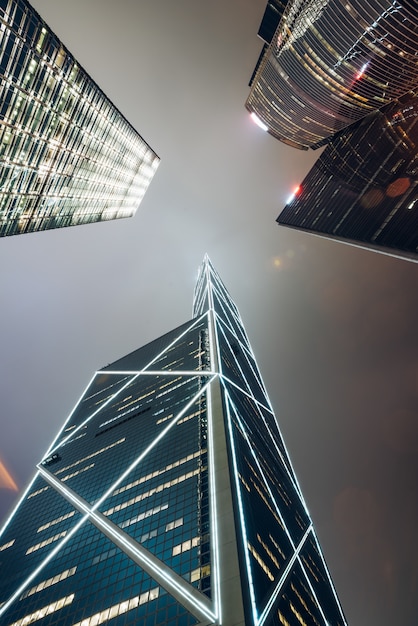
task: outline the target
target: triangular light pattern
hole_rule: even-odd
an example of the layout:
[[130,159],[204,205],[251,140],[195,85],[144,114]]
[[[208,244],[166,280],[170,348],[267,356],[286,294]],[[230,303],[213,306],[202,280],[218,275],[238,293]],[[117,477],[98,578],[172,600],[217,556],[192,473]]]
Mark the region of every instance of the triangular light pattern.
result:
[[238,310],[206,255],[200,269],[194,296],[193,319],[163,336],[97,371],[37,468],[35,477],[0,533],[0,565],[9,576],[0,582],[0,623],[15,626],[28,624],[94,626],[103,623],[178,626],[221,624],[228,626],[297,625],[342,626],[345,622],[292,467]]

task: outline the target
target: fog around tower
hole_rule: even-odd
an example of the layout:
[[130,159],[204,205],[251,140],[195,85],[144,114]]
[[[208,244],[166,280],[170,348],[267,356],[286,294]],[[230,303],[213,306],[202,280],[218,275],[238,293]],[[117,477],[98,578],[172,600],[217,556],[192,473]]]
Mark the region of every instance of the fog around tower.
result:
[[255,36],[266,4],[263,0],[198,3],[187,0],[158,2],[37,0],[32,3],[82,65],[161,158],[161,164],[135,218],[7,238],[0,244],[1,346],[0,516],[4,519],[16,493],[4,477],[9,475],[22,492],[61,424],[79,398],[94,371],[190,319],[197,269],[207,251],[239,308],[349,623],[353,626],[415,626],[418,609],[417,501],[418,397],[417,265],[356,249],[276,226],[275,220],[295,186],[300,183],[320,153],[297,151],[278,142],[254,125],[244,107],[250,77],[263,43]]

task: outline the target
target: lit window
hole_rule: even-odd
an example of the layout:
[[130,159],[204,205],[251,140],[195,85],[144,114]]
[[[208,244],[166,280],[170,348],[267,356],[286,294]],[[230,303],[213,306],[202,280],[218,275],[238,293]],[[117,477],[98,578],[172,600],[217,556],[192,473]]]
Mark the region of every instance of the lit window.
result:
[[184,474],[171,480],[161,484],[153,488],[146,492],[144,492],[133,498],[123,503],[114,506],[107,510],[103,514],[107,516],[124,509],[151,496],[164,490],[180,483],[192,477],[197,475],[201,472],[206,470],[207,468],[204,466],[195,470]]
[[67,534],[67,530],[57,534],[39,543],[32,546],[27,549],[26,554],[29,554],[38,550],[58,540],[63,537]]
[[73,625],[74,626],[96,626],[107,622],[113,618],[122,615],[135,608],[141,605],[158,598],[159,596],[159,586],[131,599],[123,601],[89,617]]
[[77,471],[69,474],[65,476],[61,479],[63,483],[70,479],[80,474],[85,472],[94,467],[95,464],[93,463],[81,469],[80,469]]
[[75,510],[70,512],[57,518],[38,528],[37,532],[39,533],[40,532],[52,526],[53,525],[57,524],[71,517],[75,514]]
[[63,468],[56,472],[56,475],[60,474],[69,469],[79,464],[112,448],[124,442],[126,438],[123,438],[93,453]]
[[0,552],[10,547],[15,543],[15,539],[14,539],[10,541],[9,542],[4,544],[0,546]]
[[159,470],[155,470],[155,471],[140,478],[122,487],[115,490],[112,495],[116,495],[132,488],[136,486],[145,482],[150,479],[160,475],[189,461],[193,459],[198,457],[206,451],[204,448],[203,450],[192,453],[170,464]]
[[62,598],[57,601],[39,609],[33,613],[27,615],[17,621],[9,625],[11,626],[25,626],[29,624],[39,620],[55,612],[72,603],[75,596],[75,593],[70,595]]
[[179,519],[173,521],[167,524],[165,530],[167,532],[183,525],[183,518],[179,518]]
[[163,504],[139,514],[134,517],[127,520],[119,524],[120,528],[124,528],[140,521],[158,513],[163,510],[165,510],[168,508],[168,504]]
[[272,573],[261,557],[250,543],[248,543],[248,548],[249,550],[268,577],[271,581],[274,581],[274,577]]
[[32,595],[65,579],[69,577],[74,575],[78,567],[74,567],[64,571],[57,575],[46,580],[31,588],[25,592],[20,596],[20,600]]

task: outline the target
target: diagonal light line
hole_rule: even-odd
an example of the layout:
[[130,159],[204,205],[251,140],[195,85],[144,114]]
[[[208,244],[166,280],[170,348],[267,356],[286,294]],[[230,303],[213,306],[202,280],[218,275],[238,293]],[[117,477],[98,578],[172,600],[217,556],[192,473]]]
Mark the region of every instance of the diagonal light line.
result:
[[[182,338],[186,334],[202,320],[204,316],[201,316],[201,318],[194,320],[188,328],[178,336],[159,353],[142,369],[138,372],[124,385],[104,402],[99,408],[90,415],[74,430],[60,442],[58,446],[54,448],[51,446],[47,453],[48,455],[57,450],[78,432],[84,426],[110,403],[125,389],[131,384],[149,367]],[[106,370],[102,369],[97,371],[91,380],[89,384],[90,385],[95,376],[99,374],[107,374]],[[82,400],[82,396],[71,413],[71,416]],[[66,425],[68,423],[69,417],[65,423]],[[55,442],[57,440],[58,436],[54,441]]]
[[[155,446],[160,440],[174,425],[183,415],[196,401],[199,397],[205,393],[211,383],[216,377],[215,375],[187,404],[159,435],[106,491],[90,510],[95,511],[111,494],[125,478]],[[0,609],[0,616],[14,601],[24,590],[33,579],[69,540],[88,517],[86,514],[67,535],[52,550],[44,560],[27,578],[17,590]],[[38,466],[38,475],[41,470],[42,466]]]
[[[241,374],[243,380],[245,381],[249,395],[253,395],[253,391],[252,386],[247,379],[242,369],[240,364],[233,353],[233,349],[221,325],[218,325],[222,334],[230,349],[230,352]],[[265,397],[267,402],[267,407],[269,404],[268,398],[263,387],[259,387],[259,389],[264,397]]]
[[175,597],[180,595],[187,603],[187,607],[198,619],[207,618],[215,620],[216,616],[212,610],[212,604],[208,597],[202,594],[158,558],[132,538],[124,531],[89,504],[71,489],[65,485],[50,472],[41,466],[40,470],[46,481],[78,510],[84,514],[100,531],[147,572],[153,578]]
[[224,374],[221,374],[221,376],[222,380],[234,387],[236,389],[244,395],[255,402],[257,405],[270,412],[271,412],[269,408],[258,400],[247,390],[241,387]]
[[[339,600],[338,596],[327,565],[324,558],[314,527],[312,527],[312,533],[318,553],[323,565],[329,583],[331,588],[338,607],[342,616],[344,617],[342,607]],[[302,568],[309,583],[310,584],[309,578],[304,566],[299,557],[299,561]]]
[[247,363],[253,374],[264,395],[266,395],[266,391],[262,379],[261,375],[258,369],[253,365],[252,360],[255,364],[256,360],[251,350],[249,345],[244,345],[232,328],[227,325],[222,318],[218,317],[220,323],[219,325],[227,329],[236,339],[247,362]]
[[312,529],[312,523],[306,531],[304,535],[298,545],[295,549],[295,551],[286,567],[283,572],[261,615],[260,616],[257,623],[257,626],[262,626],[271,610],[277,598],[288,575],[296,560],[298,560],[299,554],[305,543],[309,534]]
[[[277,425],[277,428],[280,439],[285,451],[285,456],[278,446],[270,427],[266,421],[262,412],[260,412],[261,417],[273,444],[284,466],[287,473],[299,495],[307,512],[308,512],[307,506],[305,500],[292,465],[282,436]],[[259,410],[260,408],[267,410],[271,413],[273,418],[276,420],[274,413],[271,411],[253,396],[222,374],[221,379],[224,385],[226,383],[232,386],[255,403],[256,403]]]
[[[231,329],[221,320],[218,316],[217,318],[221,323],[218,324],[221,330],[224,337],[227,342],[232,354],[234,359],[238,366],[241,372],[243,377],[251,389],[251,386],[247,380],[247,377],[245,376],[237,358],[236,357],[232,349],[232,345],[227,336],[224,329],[226,328],[231,333]],[[250,363],[247,358],[247,362],[254,376],[256,381],[264,396],[266,396],[266,400],[268,400],[264,386],[259,373],[260,372],[256,373],[251,363]]]
[[[34,475],[27,488],[26,488],[13,509],[9,517],[8,517],[0,530],[0,537],[1,537],[9,525],[14,516],[23,502],[26,496],[32,487],[34,483],[39,475],[37,470]],[[53,446],[60,437],[61,433],[65,431],[65,428],[80,402],[95,378],[96,374],[94,374],[90,380],[85,388],[76,404],[70,413],[53,441],[42,458],[44,458],[48,456],[53,448]]]
[[[244,436],[250,451],[250,452],[254,459],[262,477],[264,483],[274,504],[276,511],[282,520],[285,531],[292,546],[294,549],[294,543],[285,523],[284,522],[280,507],[279,507],[268,483],[268,481],[256,455],[254,449],[254,447],[251,443],[248,437],[247,430],[239,416],[237,408],[226,389],[226,393],[229,401],[233,407],[236,417]],[[312,523],[310,515],[305,503],[299,496],[299,492],[295,489],[296,493],[305,509],[309,522]],[[287,467],[285,465],[285,469],[291,480],[292,484],[295,488],[294,482],[288,471]]]
[[215,376],[205,384],[192,398],[183,408],[168,424],[161,432],[145,449],[122,474],[107,490],[93,506],[92,510],[96,510],[130,473],[147,455],[157,444],[173,427],[178,421],[193,405],[199,397],[205,393],[211,382],[217,377]]

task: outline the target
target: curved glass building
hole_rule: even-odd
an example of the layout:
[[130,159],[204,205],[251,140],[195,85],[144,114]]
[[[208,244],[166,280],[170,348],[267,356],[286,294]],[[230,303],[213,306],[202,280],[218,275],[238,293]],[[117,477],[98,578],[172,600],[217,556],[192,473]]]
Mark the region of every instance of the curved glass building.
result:
[[418,58],[417,47],[418,25],[418,7],[416,2],[397,0],[291,0],[288,4],[268,50],[254,77],[246,106],[267,128],[268,132],[281,141],[300,149],[315,148],[339,131],[372,112],[377,110],[403,95],[416,86],[418,81]]

